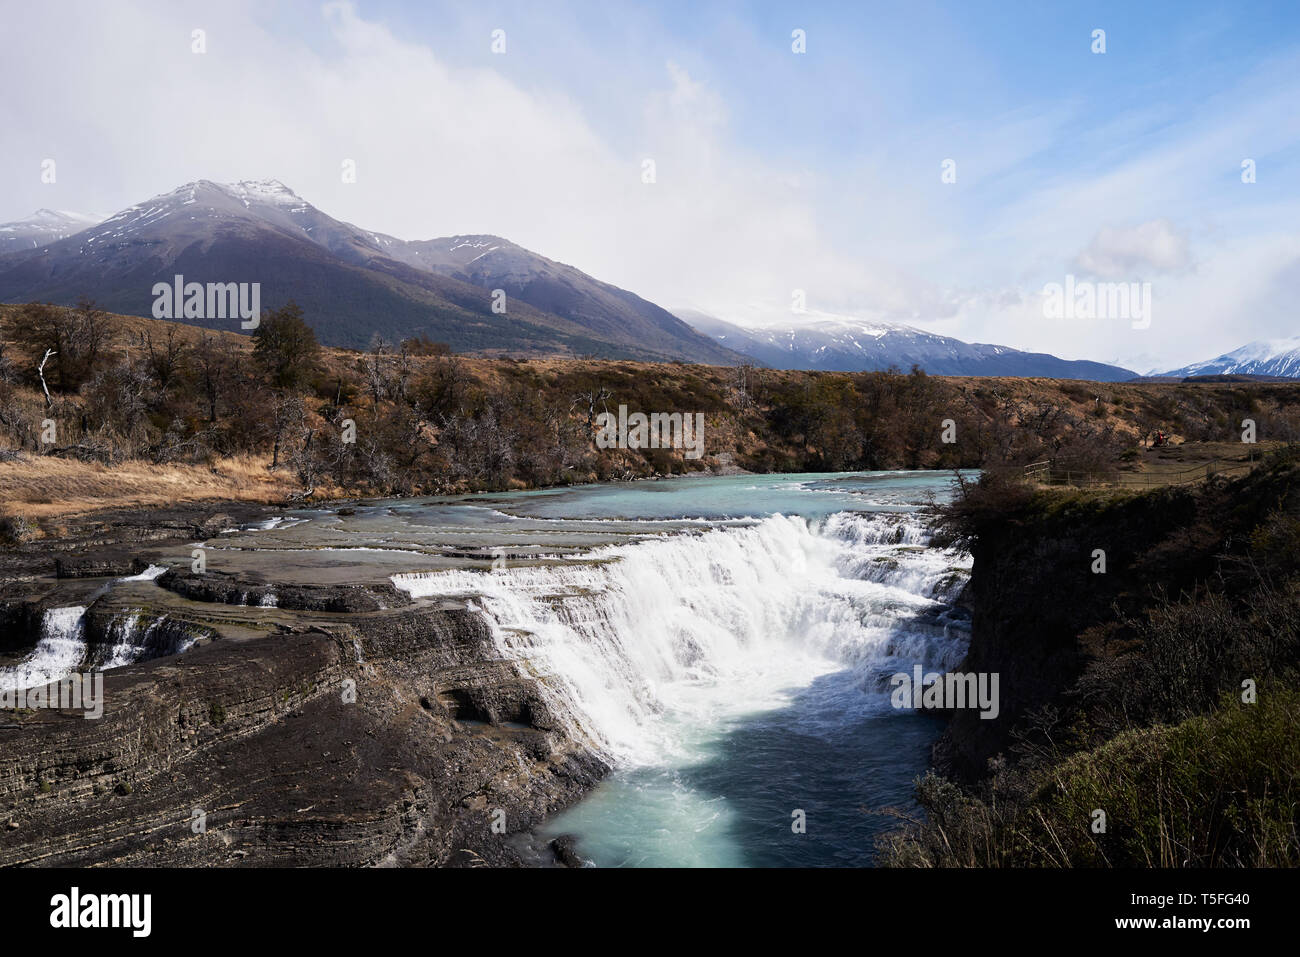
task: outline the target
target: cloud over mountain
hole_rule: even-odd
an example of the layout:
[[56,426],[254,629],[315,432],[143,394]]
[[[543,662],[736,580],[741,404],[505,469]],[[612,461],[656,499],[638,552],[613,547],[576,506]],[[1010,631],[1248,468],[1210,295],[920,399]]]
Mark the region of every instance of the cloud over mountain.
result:
[[1152,274],[1172,272],[1186,268],[1190,261],[1189,243],[1186,231],[1177,229],[1168,219],[1158,219],[1128,228],[1103,226],[1075,260],[1076,267],[1083,273],[1105,279],[1132,280],[1149,279]]

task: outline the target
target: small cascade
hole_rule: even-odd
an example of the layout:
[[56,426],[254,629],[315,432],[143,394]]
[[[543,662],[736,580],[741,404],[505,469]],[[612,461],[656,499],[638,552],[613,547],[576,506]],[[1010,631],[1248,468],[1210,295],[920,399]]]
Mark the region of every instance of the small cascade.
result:
[[71,606],[47,609],[43,614],[40,639],[25,659],[14,666],[0,669],[0,690],[15,690],[43,685],[63,679],[80,668],[87,656],[88,649],[85,637],[85,622],[86,606]]
[[115,618],[108,627],[108,641],[97,646],[98,650],[92,653],[92,666],[97,670],[110,670],[143,661],[182,653],[190,648],[199,636],[192,625],[171,619],[165,615],[144,620],[140,610],[133,610],[129,614]]
[[144,571],[139,574],[118,579],[119,582],[134,581],[142,581],[153,580],[161,576],[167,570],[165,566],[155,565],[150,564]]

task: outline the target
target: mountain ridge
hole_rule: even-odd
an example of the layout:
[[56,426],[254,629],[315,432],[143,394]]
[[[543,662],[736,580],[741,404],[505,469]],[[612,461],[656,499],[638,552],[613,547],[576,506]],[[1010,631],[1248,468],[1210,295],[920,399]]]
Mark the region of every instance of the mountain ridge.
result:
[[27,218],[0,225],[0,254],[39,248],[51,242],[66,238],[94,225],[99,221],[95,217],[73,212],[41,208]]
[[[325,344],[365,348],[377,334],[391,340],[420,335],[447,342],[454,350],[484,354],[563,354],[666,361],[679,360],[733,364],[744,360],[656,306],[632,294],[510,244],[535,273],[561,269],[573,302],[596,301],[598,309],[581,309],[565,303],[553,286],[544,289],[549,308],[535,306],[537,276],[506,275],[482,268],[458,277],[459,265],[446,260],[447,237],[410,243],[330,217],[275,179],[222,184],[200,179],[125,209],[98,224],[35,248],[0,255],[0,302],[44,300],[69,305],[85,294],[115,312],[150,315],[153,284],[179,273],[195,280],[260,282],[265,307],[297,300]],[[495,288],[506,289],[505,313],[493,311]]]
[[1212,375],[1245,375],[1268,376],[1283,378],[1300,378],[1300,336],[1280,339],[1266,340],[1255,340],[1233,351],[1199,363],[1194,363],[1158,374],[1162,376],[1181,378]]
[[729,346],[778,368],[836,371],[866,371],[919,366],[931,374],[973,376],[978,375],[1090,379],[1098,381],[1127,381],[1138,374],[1122,367],[1086,360],[1065,360],[1046,353],[1032,353],[996,344],[971,343],[897,323],[836,318],[787,326],[743,327],[695,310],[677,309],[677,316]]
[[[743,327],[694,310],[672,310],[491,233],[464,234],[408,241],[331,217],[274,178],[224,184],[202,178],[133,205],[101,221],[71,213],[43,210],[26,220],[0,226],[0,301],[73,303],[86,295],[113,312],[151,315],[154,283],[182,275],[192,281],[261,282],[264,308],[296,300],[325,344],[366,349],[377,336],[392,341],[419,335],[448,343],[453,351],[485,355],[567,355],[732,365],[749,361],[777,368],[843,371],[919,366],[932,374],[1032,376],[1122,381],[1138,374],[1116,365],[1028,352],[996,344],[969,343],[902,324],[845,319],[763,328]],[[222,320],[185,320],[217,328]]]

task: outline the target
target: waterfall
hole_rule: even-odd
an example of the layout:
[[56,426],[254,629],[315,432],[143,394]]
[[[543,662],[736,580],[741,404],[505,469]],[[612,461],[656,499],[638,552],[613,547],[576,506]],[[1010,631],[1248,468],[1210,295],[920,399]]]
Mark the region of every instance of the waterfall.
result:
[[777,515],[747,524],[690,531],[600,548],[580,557],[489,572],[454,570],[392,576],[395,584],[416,596],[460,597],[485,616],[500,652],[536,678],[567,730],[619,765],[655,764],[681,752],[681,728],[712,725],[736,714],[780,705],[784,695],[826,673],[853,670],[857,707],[888,708],[885,675],[919,662],[929,669],[954,668],[964,652],[966,633],[948,605],[970,568],[966,557],[928,546],[929,533],[913,514],[901,513],[838,513],[812,525],[805,518]]
[[40,639],[25,659],[14,666],[0,669],[0,690],[14,690],[48,684],[62,679],[77,670],[87,655],[84,627],[86,609],[83,605],[48,609],[43,614]]
[[164,566],[150,564],[142,573],[136,575],[123,577],[117,580],[118,582],[154,580],[159,577],[168,569]]
[[108,670],[155,658],[179,654],[189,649],[197,641],[198,634],[195,628],[183,621],[173,620],[165,615],[150,619],[142,627],[140,610],[133,610],[127,615],[115,618],[110,624],[108,632],[109,642],[100,647],[93,664],[96,670]]

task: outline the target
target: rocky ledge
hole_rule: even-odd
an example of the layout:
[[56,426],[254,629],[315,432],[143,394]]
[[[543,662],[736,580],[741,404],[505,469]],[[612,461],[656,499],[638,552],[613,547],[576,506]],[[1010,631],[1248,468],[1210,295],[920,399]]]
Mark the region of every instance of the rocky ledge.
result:
[[[384,583],[310,586],[245,581],[233,574],[165,576],[109,589],[95,571],[138,571],[153,556],[132,553],[139,542],[167,543],[143,514],[134,522],[119,512],[111,529],[91,522],[70,531],[68,541],[28,545],[0,559],[0,622],[9,652],[34,644],[44,608],[84,605],[87,660],[102,660],[129,617],[136,634],[153,634],[142,661],[104,672],[103,717],[88,721],[80,710],[0,709],[0,865],[375,866],[577,864],[569,843],[533,836],[543,817],[575,801],[609,770],[584,743],[572,739],[551,713],[533,678],[514,661],[499,658],[483,618],[454,602],[414,601]],[[170,518],[174,544],[220,528],[209,513]],[[76,563],[55,569],[54,558],[75,554]],[[273,592],[274,608],[260,603]]]

